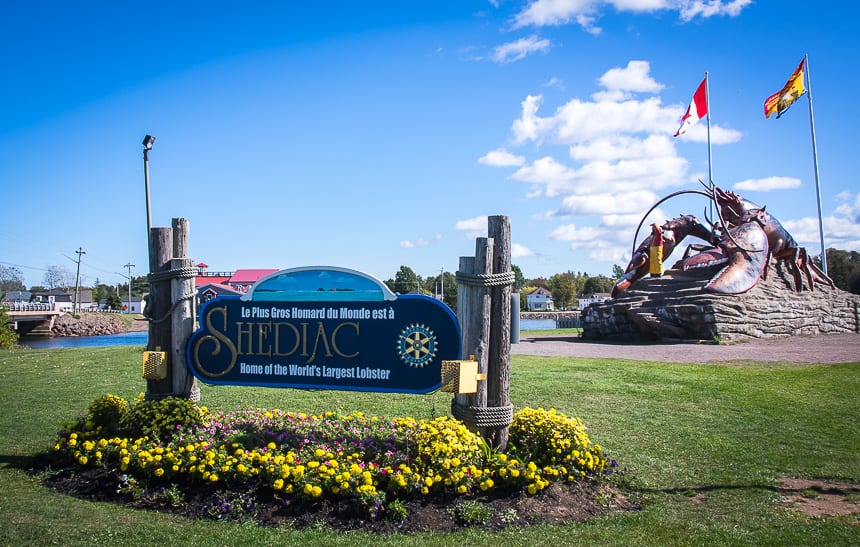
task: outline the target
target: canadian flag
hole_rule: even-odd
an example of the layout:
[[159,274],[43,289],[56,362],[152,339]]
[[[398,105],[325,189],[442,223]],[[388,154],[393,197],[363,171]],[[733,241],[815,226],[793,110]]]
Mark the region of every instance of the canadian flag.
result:
[[673,136],[677,137],[686,132],[686,130],[707,115],[708,109],[706,84],[707,82],[707,76],[700,84],[695,92],[692,100],[686,112],[681,118],[681,125]]

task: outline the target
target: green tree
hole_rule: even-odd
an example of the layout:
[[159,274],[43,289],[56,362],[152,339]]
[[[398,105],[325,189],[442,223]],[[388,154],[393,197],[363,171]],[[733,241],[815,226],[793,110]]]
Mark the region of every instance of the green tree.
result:
[[606,293],[610,292],[614,284],[612,280],[605,276],[601,275],[594,277],[589,277],[586,279],[582,289],[582,294]]
[[442,301],[450,307],[455,310],[457,301],[458,289],[456,277],[453,273],[447,272],[442,272],[438,275],[425,278],[423,282],[423,289],[425,293],[436,297],[441,292],[443,292]]
[[515,275],[515,281],[513,287],[513,291],[521,291],[525,288],[526,284],[526,280],[520,268],[516,265],[512,264],[511,268]]
[[25,291],[26,287],[23,281],[23,273],[17,267],[0,264],[0,292],[19,291]]
[[[17,346],[18,334],[10,326],[8,314],[6,308],[0,305],[0,349],[11,349]],[[6,291],[0,291],[0,301],[4,300],[6,296]]]
[[122,310],[123,306],[123,302],[118,295],[112,292],[107,295],[105,299],[105,308],[112,310]]
[[393,279],[390,279],[385,282],[389,289],[396,293],[404,294],[414,290],[421,290],[422,283],[420,278],[409,266],[401,265],[400,269],[395,275]]
[[[136,276],[132,276],[131,287],[131,292],[132,296],[141,296],[144,294],[149,292],[149,281],[147,275]],[[125,293],[120,294],[128,294],[128,288],[126,283],[125,287]]]
[[613,280],[617,280],[624,275],[625,271],[625,269],[621,266],[617,264],[613,264],[613,270],[612,272]]
[[827,263],[828,267],[828,275],[839,288],[856,294],[860,294],[860,253],[853,251],[845,251],[831,248],[826,250]]
[[576,281],[571,272],[560,274],[556,274],[551,277],[549,281],[549,289],[552,293],[554,306],[559,309],[568,309],[576,295],[578,294]]

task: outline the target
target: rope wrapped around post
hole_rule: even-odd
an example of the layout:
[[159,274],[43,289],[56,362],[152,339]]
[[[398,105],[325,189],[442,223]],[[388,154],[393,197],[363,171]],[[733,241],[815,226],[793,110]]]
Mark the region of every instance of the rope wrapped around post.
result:
[[457,270],[456,275],[457,282],[462,284],[481,287],[495,287],[513,285],[516,280],[514,271],[500,273],[478,274],[467,274]]
[[500,407],[484,407],[466,406],[458,404],[456,400],[452,400],[451,405],[452,416],[459,420],[471,428],[502,427],[510,425],[513,420],[513,405],[509,405]]
[[[182,267],[148,274],[148,280],[151,282],[160,282],[169,281],[175,279],[188,279],[196,277],[199,268],[193,267]],[[158,318],[152,318],[149,313],[149,302],[143,309],[142,314],[146,320],[156,324],[163,322],[170,318],[178,305],[185,301],[195,298],[195,293],[186,293],[176,300],[162,317]]]

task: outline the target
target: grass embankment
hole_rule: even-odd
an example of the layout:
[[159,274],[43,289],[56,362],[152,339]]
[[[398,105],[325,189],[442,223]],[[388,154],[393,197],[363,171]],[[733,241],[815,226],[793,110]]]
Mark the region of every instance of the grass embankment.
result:
[[[809,518],[781,507],[775,480],[786,475],[860,483],[860,432],[856,426],[860,411],[860,363],[829,365],[772,364],[740,367],[513,356],[511,398],[516,407],[552,407],[585,420],[592,437],[629,471],[628,493],[644,506],[639,512],[598,518],[588,523],[511,529],[498,533],[470,530],[448,535],[425,533],[409,536],[371,536],[361,533],[338,534],[325,530],[264,529],[248,523],[197,521],[72,498],[39,486],[39,479],[23,471],[32,456],[49,448],[60,423],[74,417],[95,398],[110,392],[130,399],[146,387],[140,377],[140,348],[0,351],[0,437],[5,442],[0,458],[0,544],[77,544],[98,545],[183,544],[187,545],[266,544],[472,544],[751,545],[860,544],[860,524],[856,516]],[[312,413],[330,410],[428,418],[448,413],[450,394],[438,393],[425,396],[202,386],[202,403],[217,410],[257,406]]]

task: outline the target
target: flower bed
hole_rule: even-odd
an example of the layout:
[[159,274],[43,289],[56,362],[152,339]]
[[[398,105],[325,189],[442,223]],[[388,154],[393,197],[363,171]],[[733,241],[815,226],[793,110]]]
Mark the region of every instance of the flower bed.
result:
[[[571,483],[587,477],[599,477],[612,472],[617,464],[606,457],[600,445],[591,443],[582,421],[552,410],[526,408],[517,412],[511,425],[507,452],[494,451],[460,422],[447,416],[426,420],[366,416],[362,413],[310,415],[263,409],[244,409],[214,413],[180,398],[145,402],[141,396],[131,403],[109,394],[92,403],[87,413],[74,422],[64,424],[54,448],[57,455],[78,466],[103,468],[120,478],[120,488],[175,492],[176,485],[192,484],[231,492],[230,512],[237,510],[236,492],[250,492],[283,501],[296,500],[307,504],[348,500],[363,510],[365,518],[396,515],[405,501],[420,498],[465,498],[479,494],[509,495],[512,491],[534,496],[554,483]],[[213,516],[223,516],[225,511],[212,511]]]

